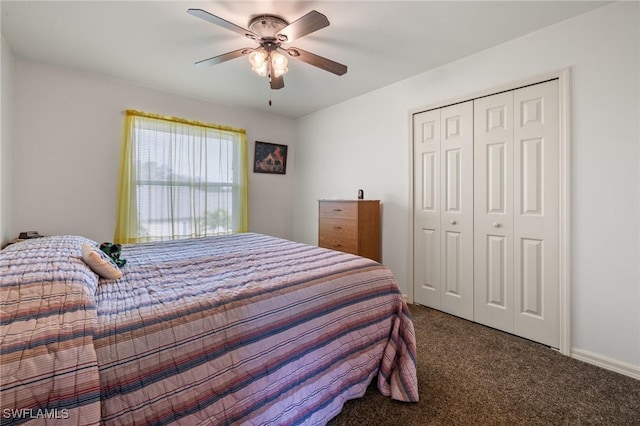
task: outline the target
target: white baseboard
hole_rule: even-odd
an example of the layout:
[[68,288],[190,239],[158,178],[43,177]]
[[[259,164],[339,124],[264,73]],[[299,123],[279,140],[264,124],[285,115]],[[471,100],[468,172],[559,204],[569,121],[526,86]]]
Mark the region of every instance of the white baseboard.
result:
[[637,366],[619,361],[597,354],[585,350],[577,349],[571,349],[571,357],[597,366],[609,370],[640,380],[640,366]]

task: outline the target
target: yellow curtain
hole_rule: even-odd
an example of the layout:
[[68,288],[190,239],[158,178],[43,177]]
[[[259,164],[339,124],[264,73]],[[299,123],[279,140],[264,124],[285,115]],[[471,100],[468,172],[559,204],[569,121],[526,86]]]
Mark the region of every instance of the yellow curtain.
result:
[[246,134],[243,130],[241,134],[240,148],[242,169],[241,170],[243,184],[240,189],[240,205],[241,209],[239,221],[239,232],[248,232],[249,228],[249,211],[248,207],[249,203],[249,195],[248,184],[249,180],[248,169],[248,150]]
[[131,135],[133,131],[133,116],[127,112],[125,117],[122,138],[120,154],[120,167],[118,185],[118,202],[116,224],[114,239],[115,242],[123,244],[133,243],[137,242],[138,232],[136,208],[135,168],[133,167],[131,141]]
[[117,218],[114,241],[120,243],[133,243],[157,240],[205,236],[248,231],[248,158],[246,134],[245,130],[131,110],[126,110],[121,150]]

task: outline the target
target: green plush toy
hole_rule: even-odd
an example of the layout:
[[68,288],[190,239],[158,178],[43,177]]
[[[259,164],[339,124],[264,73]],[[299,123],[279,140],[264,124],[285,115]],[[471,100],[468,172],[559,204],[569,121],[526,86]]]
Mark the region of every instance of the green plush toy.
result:
[[120,256],[122,248],[121,244],[116,244],[109,242],[103,242],[99,247],[101,251],[105,253],[115,262],[118,267],[123,267],[126,263],[126,259],[120,259]]

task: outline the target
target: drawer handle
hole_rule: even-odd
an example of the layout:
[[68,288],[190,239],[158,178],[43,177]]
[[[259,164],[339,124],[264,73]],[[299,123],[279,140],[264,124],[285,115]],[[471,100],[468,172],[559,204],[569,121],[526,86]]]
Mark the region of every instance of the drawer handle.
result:
[[343,209],[334,208],[333,211],[336,212],[341,212],[342,210]]
[[338,248],[343,246],[340,244],[336,244],[335,243],[334,247]]
[[340,226],[334,226],[333,229],[336,230],[340,230],[343,228]]

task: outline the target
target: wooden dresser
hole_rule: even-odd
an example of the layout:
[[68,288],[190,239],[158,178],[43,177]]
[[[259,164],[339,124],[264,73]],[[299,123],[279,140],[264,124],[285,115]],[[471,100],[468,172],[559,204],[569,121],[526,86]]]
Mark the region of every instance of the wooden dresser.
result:
[[380,200],[319,200],[319,246],[322,247],[354,254],[369,258],[381,263],[380,214]]

